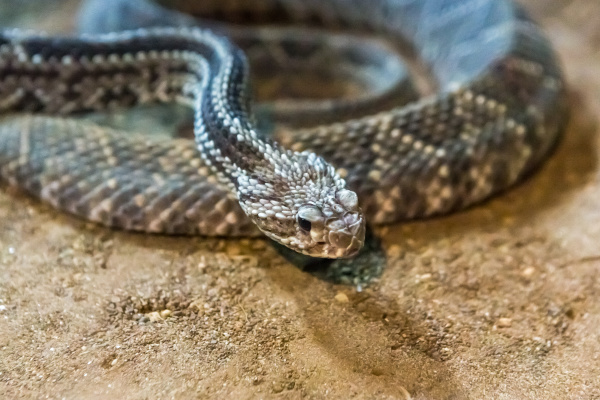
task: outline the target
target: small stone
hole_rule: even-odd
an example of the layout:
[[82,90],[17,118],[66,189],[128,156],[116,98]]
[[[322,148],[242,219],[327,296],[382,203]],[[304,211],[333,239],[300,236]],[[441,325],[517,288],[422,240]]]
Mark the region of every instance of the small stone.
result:
[[535,268],[530,266],[531,267],[527,267],[522,273],[522,276],[526,278],[530,278],[535,272]]
[[281,393],[285,388],[285,383],[281,382],[275,382],[275,380],[272,384],[272,389],[273,393]]
[[188,307],[189,310],[194,311],[198,313],[202,313],[205,309],[205,304],[199,299],[198,299],[191,302]]
[[499,318],[496,323],[497,326],[501,328],[505,327],[509,327],[512,326],[512,319],[510,318]]
[[147,314],[147,316],[150,322],[157,322],[163,320],[163,319],[159,313],[155,311]]
[[262,383],[263,379],[260,377],[253,377],[252,380],[252,384],[255,385],[260,385],[258,384]]
[[198,269],[201,273],[205,271],[208,265],[207,264],[205,255],[200,258],[200,261],[197,266]]
[[266,243],[264,239],[257,239],[252,241],[251,249],[254,250],[262,250],[266,249]]
[[401,256],[402,252],[402,248],[398,245],[391,245],[388,251],[388,255],[393,258],[397,258]]
[[172,313],[171,310],[167,309],[163,310],[160,313],[161,318],[165,319],[169,317]]
[[335,296],[335,300],[340,303],[347,303],[349,302],[349,298],[348,297],[345,293],[341,292],[338,292]]

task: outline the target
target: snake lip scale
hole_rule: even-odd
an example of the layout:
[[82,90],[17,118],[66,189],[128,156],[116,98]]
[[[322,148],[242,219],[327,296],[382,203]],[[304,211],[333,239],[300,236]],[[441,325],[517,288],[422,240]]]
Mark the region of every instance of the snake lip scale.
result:
[[[342,258],[355,256],[364,244],[366,222],[380,224],[444,214],[476,204],[520,181],[547,157],[566,123],[565,79],[548,39],[519,6],[508,0],[328,0],[192,1],[162,0],[159,5],[147,0],[86,0],[81,25],[88,31],[78,36],[56,37],[5,29],[0,35],[0,109],[5,115],[0,122],[0,177],[63,210],[110,227],[146,232],[224,236],[265,235],[294,250],[315,257]],[[290,129],[267,138],[257,127],[252,109],[249,65],[245,54],[232,40],[262,56],[270,63],[287,65],[321,59],[322,66],[336,56],[344,71],[369,71],[368,63],[375,62],[394,72],[397,54],[382,55],[380,48],[365,41],[347,44],[336,35],[302,33],[303,27],[274,35],[258,28],[245,28],[243,37],[226,38],[226,25],[205,22],[215,16],[237,22],[247,18],[254,22],[317,26],[359,32],[375,32],[394,46],[409,42],[436,80],[439,92],[404,106],[390,104],[393,89],[347,102],[322,102],[297,114],[297,120],[339,114],[343,120]],[[72,114],[161,102],[178,102],[193,108],[195,141],[141,137],[68,117]]]

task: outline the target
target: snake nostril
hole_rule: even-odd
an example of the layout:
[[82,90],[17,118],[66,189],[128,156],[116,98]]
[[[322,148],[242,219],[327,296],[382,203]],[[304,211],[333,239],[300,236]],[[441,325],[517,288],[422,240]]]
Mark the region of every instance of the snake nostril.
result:
[[362,240],[364,236],[365,230],[365,226],[363,221],[357,213],[347,213],[344,217],[344,221],[346,226],[346,230],[352,235]]
[[354,224],[350,226],[349,225],[349,229],[352,234],[356,236],[358,236],[363,227],[362,223],[359,221]]

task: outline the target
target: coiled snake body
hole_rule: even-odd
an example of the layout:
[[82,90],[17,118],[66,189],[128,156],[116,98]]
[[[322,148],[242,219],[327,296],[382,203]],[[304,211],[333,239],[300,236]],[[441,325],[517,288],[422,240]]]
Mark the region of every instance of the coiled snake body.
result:
[[[547,156],[564,125],[566,112],[562,74],[547,39],[515,3],[508,0],[359,0],[163,1],[169,10],[143,0],[89,1],[86,25],[92,30],[110,29],[124,32],[73,37],[50,37],[5,30],[0,36],[0,109],[7,114],[0,123],[0,176],[63,210],[109,226],[147,232],[233,236],[254,235],[260,231],[296,251],[315,256],[332,258],[353,256],[362,246],[366,222],[383,223],[447,213],[477,203],[519,181]],[[254,124],[248,82],[248,66],[243,52],[220,34],[194,25],[202,22],[173,10],[179,9],[204,17],[323,26],[379,33],[394,44],[409,42],[437,80],[437,93],[405,106],[394,106],[369,115],[371,105],[390,102],[385,94],[339,107],[349,119],[302,129],[278,138],[289,150],[261,134]],[[173,139],[152,140],[67,118],[65,114],[152,102],[188,103],[195,111],[195,142]],[[303,30],[291,31],[281,36],[281,49],[308,57],[316,41],[285,37]],[[369,49],[347,52],[355,63],[378,52],[375,45]],[[150,28],[170,21],[183,27]],[[336,104],[329,104],[322,114],[336,113]],[[112,8],[113,14],[98,15],[99,8]],[[138,17],[112,17],[133,10]]]

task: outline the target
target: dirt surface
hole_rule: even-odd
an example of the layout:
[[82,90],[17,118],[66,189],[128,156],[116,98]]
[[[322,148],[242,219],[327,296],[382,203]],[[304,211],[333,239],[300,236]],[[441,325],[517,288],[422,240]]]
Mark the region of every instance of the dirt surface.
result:
[[[0,398],[102,399],[184,398],[248,399],[348,398],[367,399],[600,399],[600,186],[598,166],[598,115],[600,111],[600,4],[596,1],[530,0],[526,5],[541,20],[561,54],[572,90],[573,121],[554,155],[534,176],[511,191],[486,204],[449,217],[376,229],[387,258],[381,276],[368,286],[334,284],[289,264],[266,240],[229,240],[151,236],[112,231],[78,221],[1,185],[0,190]],[[68,32],[77,1],[48,1],[39,11],[40,25],[6,12],[2,21]]]

